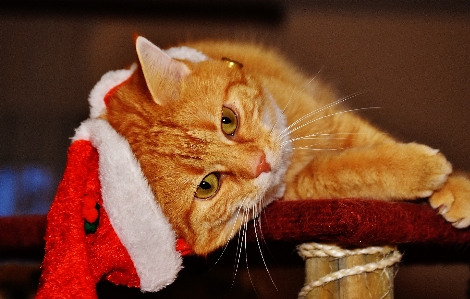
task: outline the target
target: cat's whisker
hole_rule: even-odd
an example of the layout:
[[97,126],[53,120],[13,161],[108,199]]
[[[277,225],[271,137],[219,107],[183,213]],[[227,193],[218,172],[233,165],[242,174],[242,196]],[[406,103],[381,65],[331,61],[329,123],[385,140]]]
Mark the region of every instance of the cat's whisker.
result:
[[314,119],[310,120],[305,123],[295,127],[288,131],[285,135],[281,137],[281,139],[290,134],[306,126],[318,121],[322,120],[326,118],[332,117],[343,114],[348,113],[352,113],[357,111],[374,109],[378,109],[381,107],[366,107],[362,108],[358,108],[346,110],[344,110],[328,114]]
[[[245,260],[248,277],[255,293],[257,297],[258,299],[259,297],[252,279],[251,274],[249,268],[248,260],[247,241],[246,235],[247,233],[247,223],[245,223],[244,228],[244,236],[245,234],[244,242],[245,256]],[[252,208],[252,214],[254,218],[254,208]],[[248,216],[247,218],[249,218]],[[248,215],[248,212],[247,213]]]
[[281,140],[292,132],[291,128],[302,122],[304,120],[312,116],[330,108],[335,105],[332,104],[339,104],[346,100],[347,99],[341,99],[322,107],[310,112],[301,117],[288,126],[282,131],[280,133],[277,138],[279,139],[277,140]]
[[229,239],[230,239],[234,236],[236,224],[237,224],[237,221],[240,215],[240,213],[243,209],[244,203],[246,202],[247,198],[245,197],[238,208],[237,211],[235,218],[233,222],[231,231],[229,237],[230,235]]
[[230,289],[232,289],[235,283],[235,279],[237,275],[238,271],[239,264],[241,252],[240,245],[240,239],[242,238],[242,234],[240,230],[238,234],[239,236],[237,242],[237,246],[235,259],[235,263],[233,272],[232,283]]
[[306,86],[310,85],[310,83],[314,81],[323,70],[324,66],[322,66],[314,76],[307,82],[305,86],[302,90],[303,92],[306,88]]
[[[271,257],[272,258],[275,260],[275,258],[268,245],[264,236],[262,228],[262,223],[261,219],[262,215],[258,216],[258,220],[259,234],[260,238],[262,241],[267,251]],[[261,214],[265,213],[265,209],[263,207],[261,211],[260,215]],[[268,222],[268,220],[270,219],[266,218]]]
[[[257,227],[256,223],[259,222],[260,228],[261,231],[261,221],[257,218],[259,217],[255,217],[255,212],[253,212],[254,222],[254,226],[256,241],[263,263],[270,279],[277,292],[278,290],[278,289],[275,283],[267,266],[264,256],[263,251],[262,251],[258,235],[257,228],[255,227]],[[253,210],[254,210],[257,208],[255,207]]]
[[[347,140],[350,138],[322,138],[304,137],[300,137],[302,138],[297,138],[294,140],[288,140],[282,143],[281,146],[284,146],[295,141],[300,140],[318,140],[327,142],[343,140]],[[318,142],[314,144],[321,144]]]
[[[293,96],[295,92],[296,88],[296,86],[294,86],[292,90],[291,94],[288,101],[284,107],[281,112],[281,115],[284,115],[284,113],[287,108],[290,104],[294,97]],[[279,121],[281,116],[277,117],[276,121],[273,126],[269,134],[271,136],[272,133],[277,125]]]
[[[296,88],[296,86],[294,86],[294,87],[288,101],[283,109],[282,108],[281,114],[284,114],[285,111],[290,104],[294,97],[293,95],[294,95]],[[300,92],[303,92],[310,83],[315,80],[320,73],[322,71],[323,67],[308,81]],[[279,122],[280,117],[278,117],[271,130],[269,134],[270,136]]]
[[340,145],[336,145],[332,142],[314,142],[316,143],[311,143],[307,145],[299,146],[295,147],[296,149],[303,148],[311,148],[324,149],[328,149],[332,148],[336,149],[340,148]]
[[261,211],[257,218],[258,220],[260,236],[260,238],[263,242],[271,256],[272,256],[271,252],[269,251],[269,247],[268,247],[262,231],[262,223],[261,218],[263,213],[264,215],[265,211],[264,207],[263,207],[260,202],[259,206],[259,210],[261,210]]
[[286,145],[284,144],[292,143],[298,140],[346,140],[350,138],[346,137],[332,137],[330,136],[339,135],[352,135],[361,134],[359,133],[335,133],[331,134],[314,134],[293,138],[282,142],[281,145]]
[[[298,138],[314,136],[320,136],[332,134],[337,134],[335,133],[328,133],[332,131],[330,130],[324,130],[326,131],[322,131],[310,134],[303,136],[295,137]],[[280,144],[283,145],[295,141],[294,137],[289,139],[284,141]]]
[[305,147],[296,147],[292,149],[299,150],[303,150],[320,151],[334,151],[343,150],[347,148],[311,148],[307,146]]
[[236,257],[235,261],[234,270],[231,288],[233,288],[235,281],[236,276],[238,272],[239,265],[243,248],[243,243],[247,242],[246,241],[246,237],[247,221],[246,222],[247,217],[246,213],[244,210],[242,217],[243,216],[243,224],[242,228],[238,233],[238,238],[236,252]]
[[314,115],[340,104],[357,96],[361,94],[362,93],[354,93],[346,97],[341,98],[333,102],[315,110],[308,113],[298,119],[288,126],[282,131],[280,133],[278,137],[278,141],[279,140],[283,138],[287,135],[292,132],[291,128],[295,126],[304,120]]
[[302,92],[304,92],[308,85],[314,81],[322,71],[323,69],[323,67],[321,67],[317,73],[306,83],[304,85],[301,91]]
[[229,237],[224,246],[221,253],[216,261],[209,271],[220,261],[227,248],[229,244],[231,239],[234,237],[235,233],[235,229],[239,216],[240,218],[240,213],[243,207],[243,205],[247,199],[245,197],[240,206],[237,210],[236,214],[234,218],[230,234],[229,233]]

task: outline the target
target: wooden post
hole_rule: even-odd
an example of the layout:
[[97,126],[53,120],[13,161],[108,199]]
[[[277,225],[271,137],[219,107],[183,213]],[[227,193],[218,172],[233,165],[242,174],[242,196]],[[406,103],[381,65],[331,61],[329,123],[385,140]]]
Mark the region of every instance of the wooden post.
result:
[[394,248],[389,246],[383,247],[371,247],[352,250],[344,250],[337,246],[325,245],[313,243],[299,245],[299,254],[306,259],[306,284],[299,294],[299,298],[316,299],[353,299],[376,298],[393,299],[393,286],[394,270],[393,265],[401,259],[401,254]]
[[[325,276],[333,272],[337,271],[338,267],[338,259],[331,257],[314,257],[306,259],[306,282],[316,281]],[[333,299],[337,298],[337,292],[339,288],[339,281],[332,281],[325,284],[320,287],[316,287],[309,292],[306,298],[309,299],[316,298]]]

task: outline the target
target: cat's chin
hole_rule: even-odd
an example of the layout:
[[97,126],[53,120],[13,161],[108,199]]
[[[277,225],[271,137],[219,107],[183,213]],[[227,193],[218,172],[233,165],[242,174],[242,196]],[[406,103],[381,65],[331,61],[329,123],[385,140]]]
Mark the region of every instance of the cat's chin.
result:
[[[258,217],[263,209],[272,202],[281,198],[285,190],[285,184],[283,183],[284,173],[280,174],[270,173],[262,173],[256,180],[256,184],[264,187],[257,187],[263,191],[258,194],[256,194],[236,207],[235,208],[232,215],[226,223],[222,235],[227,236],[226,239],[220,242],[220,246],[224,245],[238,233],[244,224]],[[278,184],[273,184],[275,182]]]

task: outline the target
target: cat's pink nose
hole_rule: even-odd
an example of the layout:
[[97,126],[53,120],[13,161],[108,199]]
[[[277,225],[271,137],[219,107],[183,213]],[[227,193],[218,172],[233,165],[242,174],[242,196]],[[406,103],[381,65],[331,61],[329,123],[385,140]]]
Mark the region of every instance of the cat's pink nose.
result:
[[266,173],[271,171],[271,167],[269,163],[266,160],[266,155],[263,153],[260,157],[258,164],[256,168],[255,177],[258,177],[261,173],[266,172]]

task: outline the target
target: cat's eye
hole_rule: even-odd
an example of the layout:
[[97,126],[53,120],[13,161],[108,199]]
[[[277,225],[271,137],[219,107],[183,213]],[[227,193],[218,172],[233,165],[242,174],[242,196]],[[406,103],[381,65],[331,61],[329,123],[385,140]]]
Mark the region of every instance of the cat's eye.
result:
[[195,193],[195,197],[199,199],[207,199],[211,197],[216,194],[219,188],[219,175],[216,173],[211,173],[204,177],[204,178],[198,186]]
[[235,112],[229,108],[225,107],[223,107],[222,112],[221,126],[222,130],[226,135],[230,135],[233,136],[238,126],[238,120],[237,116]]

